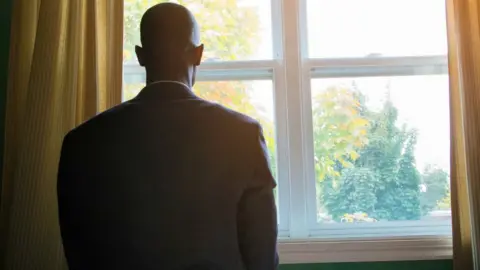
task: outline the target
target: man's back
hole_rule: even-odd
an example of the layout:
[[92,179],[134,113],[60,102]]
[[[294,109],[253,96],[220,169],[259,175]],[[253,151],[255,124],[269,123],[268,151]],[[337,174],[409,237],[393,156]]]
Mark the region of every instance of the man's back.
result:
[[222,269],[273,269],[276,265],[275,241],[276,235],[276,220],[272,190],[275,184],[269,170],[261,129],[254,120],[198,98],[181,84],[165,82],[150,85],[136,98],[94,118],[67,135],[62,151],[58,185],[61,227],[67,257],[71,270],[82,269],[179,269],[191,264],[207,262]]

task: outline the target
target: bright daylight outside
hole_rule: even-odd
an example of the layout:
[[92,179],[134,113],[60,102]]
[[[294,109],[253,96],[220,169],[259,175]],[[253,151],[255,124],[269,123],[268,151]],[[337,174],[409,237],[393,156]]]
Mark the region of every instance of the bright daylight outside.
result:
[[[374,74],[357,76],[321,75],[312,72],[308,81],[310,98],[306,105],[311,115],[312,125],[306,126],[313,139],[313,149],[315,190],[307,194],[315,194],[315,214],[316,226],[344,223],[351,224],[402,221],[421,221],[445,224],[450,223],[449,152],[449,98],[447,74]],[[294,0],[305,2],[306,14],[302,15],[306,30],[301,42],[302,48],[308,48],[303,56],[304,62],[317,59],[373,59],[387,57],[445,56],[447,51],[444,0]],[[272,22],[271,0],[180,0],[175,2],[186,5],[195,15],[201,27],[201,39],[205,46],[204,63],[277,59],[284,62],[274,49]],[[276,101],[275,78],[210,79],[202,69],[193,91],[200,96],[251,116],[262,124],[269,150],[273,173],[277,177],[282,173],[277,161],[278,123],[283,123],[287,119],[276,119],[278,108]],[[161,0],[125,0],[124,88],[123,93],[124,101],[132,98],[144,87],[145,75],[136,60],[134,46],[140,44],[139,25],[141,16],[146,9]],[[290,187],[299,179],[289,179]],[[280,183],[279,189],[287,188]],[[281,214],[288,213],[279,209]]]
[[449,149],[448,76],[405,76],[403,77],[376,77],[325,79],[313,79],[312,86],[313,122],[318,219],[320,223],[343,222],[366,222],[408,220],[450,220],[449,183]]
[[[413,220],[450,221],[449,170],[450,162],[448,75],[430,75],[426,76],[407,76],[315,79],[311,82],[317,205],[317,218],[319,223],[396,221]],[[312,57],[327,58],[445,55],[447,51],[445,8],[444,1],[432,0],[415,1],[351,0],[307,0],[307,16],[309,53]]]

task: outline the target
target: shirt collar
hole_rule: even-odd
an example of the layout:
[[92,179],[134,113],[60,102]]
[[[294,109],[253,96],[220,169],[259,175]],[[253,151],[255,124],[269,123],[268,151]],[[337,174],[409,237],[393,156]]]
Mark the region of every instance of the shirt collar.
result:
[[147,87],[158,84],[167,83],[172,83],[181,85],[188,89],[190,89],[190,87],[186,84],[182,82],[169,80],[159,80],[161,81],[156,81],[151,83],[148,85],[147,86]]

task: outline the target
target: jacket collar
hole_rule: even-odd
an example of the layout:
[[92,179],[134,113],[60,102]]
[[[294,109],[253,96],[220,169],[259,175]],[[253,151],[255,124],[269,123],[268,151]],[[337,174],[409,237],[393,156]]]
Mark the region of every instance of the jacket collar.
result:
[[188,86],[180,82],[174,81],[156,81],[158,82],[151,83],[142,89],[135,99],[140,100],[152,100],[169,101],[191,99],[199,99]]

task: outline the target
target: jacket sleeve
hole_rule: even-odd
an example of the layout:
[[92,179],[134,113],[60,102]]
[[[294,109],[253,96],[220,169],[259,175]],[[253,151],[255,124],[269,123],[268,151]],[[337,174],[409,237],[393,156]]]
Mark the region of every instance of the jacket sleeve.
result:
[[273,189],[277,186],[269,168],[269,157],[265,141],[261,127],[256,124],[255,139],[252,147],[253,171],[252,182],[244,192],[239,205],[238,216],[238,236],[241,253],[246,269],[251,270],[270,270],[277,269],[278,265],[278,257],[276,248],[277,242],[277,214]]
[[78,181],[79,174],[78,167],[78,153],[69,133],[65,138],[63,142],[60,159],[57,180],[57,194],[61,235],[65,254],[70,270],[83,269],[81,265],[82,261],[86,261],[85,254],[82,254],[85,250],[83,238],[81,234],[82,230],[82,209],[78,194],[82,192],[73,187]]

